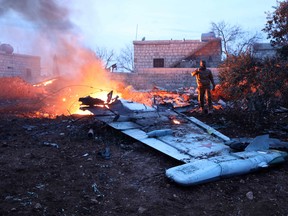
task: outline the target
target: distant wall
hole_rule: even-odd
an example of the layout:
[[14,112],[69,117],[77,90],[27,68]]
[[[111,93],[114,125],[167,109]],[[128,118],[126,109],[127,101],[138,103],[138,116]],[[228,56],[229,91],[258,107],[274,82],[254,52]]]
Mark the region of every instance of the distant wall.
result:
[[167,68],[171,67],[174,63],[184,58],[192,52],[196,50],[204,44],[198,40],[185,40],[187,41],[179,40],[164,40],[160,41],[133,41],[134,47],[134,60],[135,72],[142,68],[153,68],[153,59],[164,58],[164,67]]
[[[134,47],[134,67],[136,73],[143,68],[172,68],[176,67],[181,68],[195,66],[199,65],[199,60],[206,60],[207,65],[210,67],[217,66],[221,60],[221,39],[215,38],[212,40],[203,41],[195,40],[167,40],[145,41],[133,41]],[[163,65],[159,66],[160,65],[155,66],[154,63],[155,60],[159,60],[163,62]]]
[[36,56],[25,55],[17,54],[12,54],[0,53],[0,77],[8,77],[17,76],[29,82],[36,80],[40,77],[41,71],[40,61],[40,57]]
[[261,59],[274,57],[277,53],[277,48],[272,46],[270,43],[255,43],[253,46],[253,51],[254,57]]
[[[195,77],[191,77],[191,72],[197,68],[147,68],[139,70],[137,73],[109,73],[110,79],[123,83],[127,85],[131,85],[137,90],[151,90],[155,86],[166,89],[170,91],[185,87],[192,87],[190,86],[197,87]],[[218,83],[218,68],[208,68],[213,72],[215,82]]]

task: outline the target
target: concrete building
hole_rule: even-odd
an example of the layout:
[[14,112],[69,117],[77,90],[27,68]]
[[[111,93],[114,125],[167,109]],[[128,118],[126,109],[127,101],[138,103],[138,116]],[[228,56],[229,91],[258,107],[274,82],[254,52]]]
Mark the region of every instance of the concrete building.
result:
[[41,74],[41,60],[39,56],[34,56],[21,54],[17,54],[13,53],[14,50],[12,46],[8,44],[1,44],[0,47],[0,77],[14,77],[16,76],[21,78],[28,82],[33,82],[38,80]]
[[265,58],[266,57],[271,57],[275,56],[277,52],[277,48],[273,47],[270,43],[255,43],[253,47],[253,52],[255,57],[261,59]]
[[185,68],[198,67],[201,59],[206,61],[208,67],[217,67],[221,60],[222,49],[221,48],[221,38],[216,38],[214,33],[210,32],[211,33],[203,33],[201,36],[201,40],[168,40],[134,41],[134,62],[135,72],[145,68]]

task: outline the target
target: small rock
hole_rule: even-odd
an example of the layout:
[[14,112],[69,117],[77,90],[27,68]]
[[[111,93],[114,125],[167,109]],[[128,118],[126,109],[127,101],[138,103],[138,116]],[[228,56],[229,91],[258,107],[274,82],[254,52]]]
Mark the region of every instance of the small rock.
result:
[[138,208],[138,213],[141,214],[142,214],[148,209],[141,207]]
[[98,203],[98,200],[93,198],[92,200],[91,198],[91,202],[94,203]]
[[42,207],[43,206],[39,203],[36,203],[34,207],[36,209],[41,209]]
[[253,200],[254,196],[252,191],[250,191],[246,193],[246,197],[250,200]]
[[240,182],[240,183],[245,184],[245,180],[241,179]]

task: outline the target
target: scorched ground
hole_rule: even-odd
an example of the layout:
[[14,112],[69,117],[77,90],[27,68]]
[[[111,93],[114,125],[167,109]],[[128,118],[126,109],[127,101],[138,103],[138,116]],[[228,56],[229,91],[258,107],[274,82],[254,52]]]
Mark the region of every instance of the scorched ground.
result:
[[[165,175],[165,169],[179,165],[179,162],[152,149],[97,121],[91,116],[60,116],[54,119],[44,118],[36,118],[22,112],[22,114],[1,113],[0,136],[0,150],[1,200],[0,215],[182,215],[288,215],[287,203],[288,183],[288,164],[286,163],[272,169],[191,187],[181,187],[168,180]],[[287,133],[285,123],[287,126],[287,113],[276,113],[263,116],[253,120],[246,114],[217,111],[211,116],[201,115],[197,113],[187,113],[210,125],[217,126],[219,131],[230,137],[252,137],[269,132],[271,137],[275,137],[287,142]],[[90,128],[94,128],[94,139],[87,135]],[[108,154],[104,154],[108,146]]]

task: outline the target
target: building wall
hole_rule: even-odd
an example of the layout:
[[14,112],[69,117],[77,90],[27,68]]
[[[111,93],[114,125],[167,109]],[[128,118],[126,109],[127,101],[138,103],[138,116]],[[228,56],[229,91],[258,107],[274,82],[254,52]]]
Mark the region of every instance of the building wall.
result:
[[[219,63],[221,60],[221,40],[217,39],[214,39],[209,41],[191,40],[175,40],[141,41],[134,41],[134,60],[135,72],[137,72],[142,68],[153,68],[153,59],[164,58],[164,68],[179,67],[187,67],[196,66],[200,59],[206,60],[209,66]],[[186,61],[185,65],[182,63]]]
[[158,58],[164,58],[164,67],[167,68],[171,67],[174,63],[186,57],[192,51],[196,51],[198,47],[202,44],[200,41],[194,40],[185,41],[179,40],[165,40],[161,41],[133,41],[134,47],[134,58],[135,72],[142,68],[153,68],[153,59]]
[[214,40],[206,41],[206,43],[202,48],[197,51],[192,55],[196,61],[196,66],[199,67],[199,61],[201,60],[205,60],[207,64],[208,67],[217,67],[221,62],[222,50],[221,39],[212,39]]
[[[150,90],[156,86],[167,90],[172,91],[182,88],[197,87],[196,78],[191,76],[191,72],[197,68],[150,68],[146,69],[142,68],[136,73],[109,73],[111,80],[117,81],[122,83],[128,86],[132,85],[134,89],[139,90]],[[215,83],[218,83],[218,68],[209,68],[212,72],[214,76]]]
[[274,47],[269,43],[255,43],[253,46],[253,53],[255,58],[261,59],[275,57],[276,53],[277,53],[277,49]]
[[10,77],[17,76],[29,82],[32,82],[37,80],[40,76],[41,72],[41,68],[40,57],[36,56],[25,55],[19,54],[14,54],[0,53],[0,77]]

